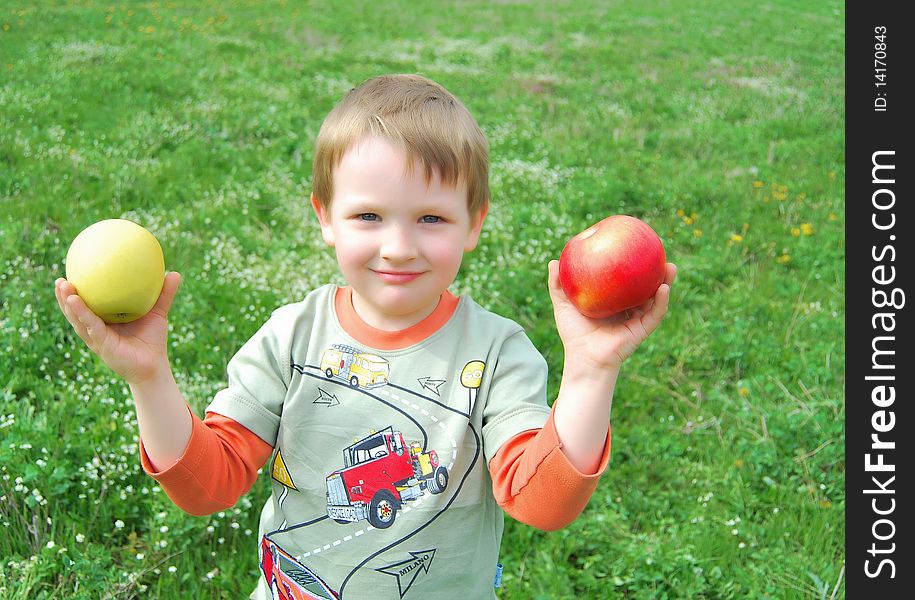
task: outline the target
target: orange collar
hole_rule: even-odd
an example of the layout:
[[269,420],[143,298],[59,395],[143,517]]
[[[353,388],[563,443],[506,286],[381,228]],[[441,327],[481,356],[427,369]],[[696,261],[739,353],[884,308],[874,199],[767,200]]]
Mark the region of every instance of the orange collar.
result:
[[336,314],[342,328],[352,337],[359,342],[380,350],[398,350],[420,342],[433,334],[448,321],[458,306],[459,299],[447,290],[442,293],[439,303],[432,313],[419,323],[400,331],[386,331],[375,328],[364,322],[352,306],[352,286],[337,287],[334,300]]

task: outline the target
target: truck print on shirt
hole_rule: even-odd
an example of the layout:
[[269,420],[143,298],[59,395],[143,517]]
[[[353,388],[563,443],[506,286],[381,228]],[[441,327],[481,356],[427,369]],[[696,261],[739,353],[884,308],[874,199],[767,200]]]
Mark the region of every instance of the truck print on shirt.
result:
[[449,477],[447,468],[441,464],[437,453],[433,450],[424,453],[419,442],[413,442],[407,447],[403,435],[390,426],[381,431],[374,433],[343,450],[344,468],[333,472],[326,479],[327,515],[339,523],[349,523],[367,519],[370,524],[379,529],[385,529],[393,523],[397,512],[405,502],[421,497],[427,491],[437,495],[446,489]]
[[343,344],[335,344],[323,353],[320,367],[328,379],[334,378],[342,380],[354,387],[372,388],[385,385],[388,380],[390,369],[388,361],[379,356],[366,353],[361,349]]

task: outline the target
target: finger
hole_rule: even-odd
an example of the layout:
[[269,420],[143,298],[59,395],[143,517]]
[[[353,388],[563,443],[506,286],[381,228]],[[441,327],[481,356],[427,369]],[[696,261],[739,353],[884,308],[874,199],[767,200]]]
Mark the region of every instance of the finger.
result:
[[63,278],[57,278],[54,283],[54,287],[55,297],[60,310],[63,312],[64,308],[63,299],[61,293],[61,284],[66,280]]
[[568,301],[559,283],[559,260],[550,260],[548,264],[548,290],[552,301],[554,305]]
[[98,353],[104,344],[109,333],[108,325],[88,307],[79,295],[72,295],[67,298],[67,305],[74,314],[85,332],[85,335],[80,336],[94,352]]
[[55,292],[60,308],[67,320],[79,337],[88,344],[88,337],[85,328],[68,302],[69,296],[78,297],[74,286],[65,279],[62,278],[57,280],[55,287]]
[[81,331],[82,327],[78,320],[67,305],[66,299],[70,294],[65,291],[66,280],[63,278],[58,278],[55,282],[55,297],[59,308],[67,321],[78,335],[85,332]]
[[180,286],[182,279],[181,275],[177,272],[169,272],[165,278],[162,291],[156,303],[152,309],[152,311],[166,318],[173,303],[175,297]]
[[77,302],[82,302],[78,295],[64,295],[64,312],[68,321],[79,338],[91,349],[92,347],[92,340],[88,333],[86,326],[79,318],[76,306]]
[[558,288],[559,286],[558,280],[559,262],[556,260],[550,260],[548,263],[548,287],[551,289]]
[[665,278],[664,283],[671,287],[677,276],[678,269],[676,265],[672,263],[667,263],[665,270]]
[[661,285],[655,296],[654,303],[650,311],[647,312],[642,319],[642,324],[648,334],[654,331],[663,319],[667,312],[669,304],[670,286],[666,283]]

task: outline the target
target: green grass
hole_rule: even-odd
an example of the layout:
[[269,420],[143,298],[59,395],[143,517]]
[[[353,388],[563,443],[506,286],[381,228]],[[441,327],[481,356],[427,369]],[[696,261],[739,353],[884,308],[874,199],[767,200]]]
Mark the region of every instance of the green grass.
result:
[[611,212],[634,214],[655,227],[680,271],[667,321],[624,367],[614,401],[612,464],[582,517],[562,532],[543,533],[508,520],[503,547],[503,599],[580,598],[843,598],[844,530],[844,4],[807,1],[455,3],[446,7],[392,1],[385,6],[286,2],[80,2],[5,2],[0,8],[0,586],[2,598],[241,598],[256,584],[256,514],[269,489],[264,477],[235,509],[201,519],[177,510],[139,466],[135,417],[128,388],[82,347],[57,310],[52,287],[72,237],[93,221],[122,215],[150,228],[164,245],[168,266],[186,277],[171,317],[171,358],[183,392],[199,414],[223,383],[225,363],[275,307],[339,277],[308,207],[313,139],[325,114],[347,89],[369,77],[390,72],[421,72],[443,83],[470,107],[490,139],[494,201],[480,248],[468,257],[454,289],[520,322],[551,364],[550,392],[556,394],[563,359],[546,290],[546,266],[570,236]]

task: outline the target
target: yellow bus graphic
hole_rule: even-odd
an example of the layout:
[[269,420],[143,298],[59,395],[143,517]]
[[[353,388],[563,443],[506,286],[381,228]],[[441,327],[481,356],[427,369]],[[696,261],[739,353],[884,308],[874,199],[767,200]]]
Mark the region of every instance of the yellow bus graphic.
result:
[[364,353],[361,349],[341,344],[336,344],[323,353],[320,368],[328,378],[336,378],[344,381],[353,387],[363,387],[368,388],[380,386],[387,383],[390,370],[388,360],[373,354]]

